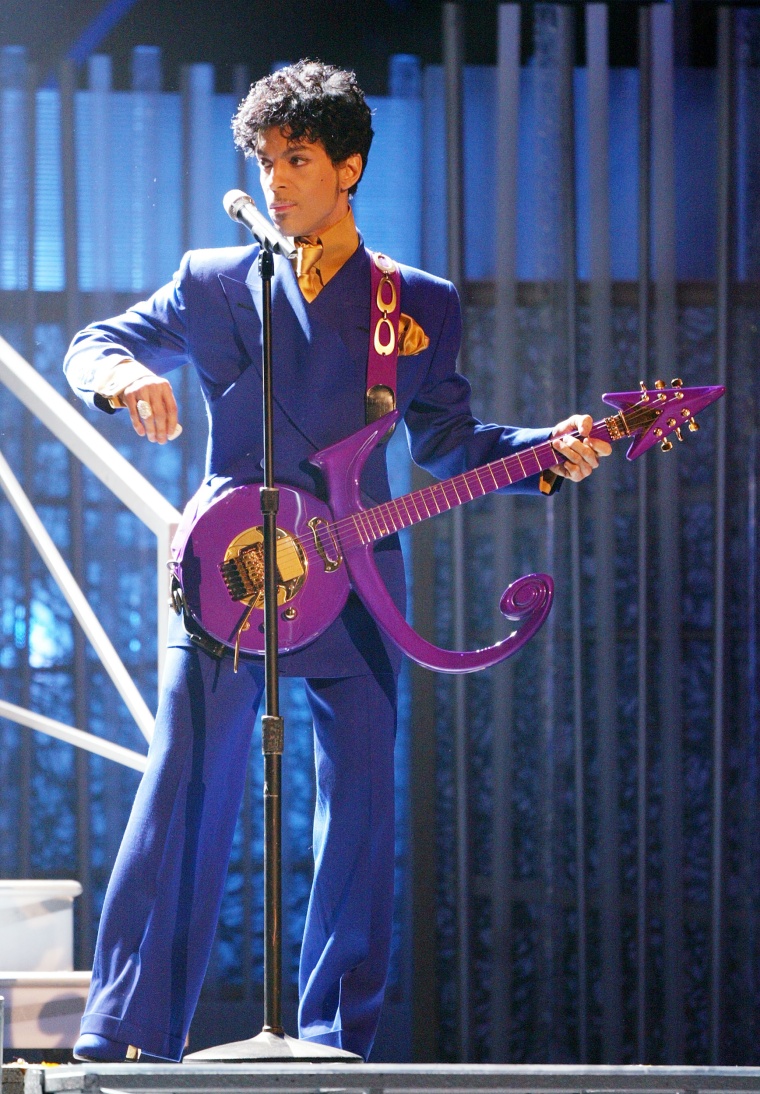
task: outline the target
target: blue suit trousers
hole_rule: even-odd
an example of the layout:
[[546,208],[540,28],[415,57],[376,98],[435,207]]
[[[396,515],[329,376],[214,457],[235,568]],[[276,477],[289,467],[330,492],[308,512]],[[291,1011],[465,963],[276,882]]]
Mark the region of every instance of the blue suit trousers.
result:
[[[252,731],[264,684],[260,664],[241,663],[239,674],[233,674],[231,657],[218,661],[197,650],[170,647],[148,765],[141,782],[110,881],[100,922],[90,995],[80,1030],[137,1046],[144,1052],[176,1061],[181,1056],[202,985],[215,932],[237,817],[243,793]],[[393,757],[396,723],[396,681],[392,673],[305,681],[314,725],[317,794],[314,825],[314,875],[301,954],[299,1036],[369,1056],[381,1010],[390,953],[394,864],[394,792]]]

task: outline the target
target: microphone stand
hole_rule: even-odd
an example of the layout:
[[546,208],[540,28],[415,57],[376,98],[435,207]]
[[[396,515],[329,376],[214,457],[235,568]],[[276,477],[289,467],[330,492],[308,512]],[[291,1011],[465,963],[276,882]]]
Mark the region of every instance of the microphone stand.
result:
[[273,375],[272,358],[272,282],[274,262],[270,238],[259,239],[261,247],[258,264],[263,289],[262,340],[264,479],[260,492],[263,527],[265,661],[265,713],[262,718],[262,747],[264,763],[264,1023],[260,1033],[248,1039],[202,1050],[185,1056],[184,1061],[239,1063],[276,1061],[311,1062],[362,1062],[360,1056],[338,1048],[288,1036],[283,1029],[281,1008],[282,990],[281,778],[284,743],[284,721],[279,712],[277,565],[276,551],[279,492],[274,483]]

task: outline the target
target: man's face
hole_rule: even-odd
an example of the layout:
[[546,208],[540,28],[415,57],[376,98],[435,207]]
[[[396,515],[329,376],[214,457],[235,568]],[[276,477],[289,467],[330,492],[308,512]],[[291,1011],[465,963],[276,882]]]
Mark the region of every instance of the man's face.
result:
[[277,126],[262,131],[258,136],[256,154],[260,170],[260,180],[271,219],[283,234],[291,237],[318,234],[340,221],[348,213],[348,191],[361,175],[361,156],[351,156],[343,163],[334,166],[321,142],[309,142],[304,139],[292,143]]

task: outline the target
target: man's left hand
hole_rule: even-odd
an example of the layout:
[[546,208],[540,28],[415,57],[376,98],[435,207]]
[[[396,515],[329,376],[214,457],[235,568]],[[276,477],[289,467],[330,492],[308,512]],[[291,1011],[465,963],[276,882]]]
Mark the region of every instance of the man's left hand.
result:
[[[612,446],[606,441],[588,436],[593,426],[593,421],[590,415],[575,414],[557,424],[552,431],[551,438],[553,447],[563,455],[565,462],[553,466],[550,470],[560,476],[579,482],[592,473],[599,466],[599,458],[611,455]],[[581,436],[570,436],[576,432]]]

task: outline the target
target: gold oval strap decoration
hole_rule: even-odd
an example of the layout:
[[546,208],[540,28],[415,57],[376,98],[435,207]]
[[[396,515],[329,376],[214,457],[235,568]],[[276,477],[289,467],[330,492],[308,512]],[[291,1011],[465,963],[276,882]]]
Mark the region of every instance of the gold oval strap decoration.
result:
[[[377,306],[380,311],[387,313],[391,313],[395,311],[397,306],[397,296],[395,286],[392,280],[386,275],[381,280],[378,286],[376,297]],[[384,297],[387,288],[390,290],[390,298],[386,301]]]
[[[385,315],[378,320],[375,330],[374,337],[374,347],[376,352],[381,356],[390,356],[394,352],[396,345],[396,334],[392,323]],[[381,330],[387,329],[388,340],[384,345],[381,339]]]

